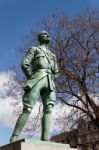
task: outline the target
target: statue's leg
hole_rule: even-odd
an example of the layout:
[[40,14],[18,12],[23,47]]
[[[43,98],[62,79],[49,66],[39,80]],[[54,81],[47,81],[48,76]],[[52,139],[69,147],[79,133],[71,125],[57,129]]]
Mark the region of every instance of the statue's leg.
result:
[[21,132],[27,121],[32,110],[32,108],[38,98],[40,94],[39,89],[37,90],[36,86],[35,88],[31,89],[31,91],[26,91],[23,97],[23,106],[24,104],[23,109],[22,115],[21,113],[17,121],[12,135],[10,139],[10,142],[13,142],[18,140]]
[[28,119],[29,115],[31,111],[31,108],[25,107],[23,109],[22,115],[21,113],[17,121],[12,135],[10,141],[11,142],[17,141],[19,138],[19,136],[25,124]]
[[42,129],[41,140],[46,141],[50,140],[48,138],[48,136],[50,126],[50,122],[51,114],[53,106],[54,105],[50,104],[48,106],[44,108],[44,112],[42,120]]
[[[43,109],[43,113],[42,124],[42,129],[41,140],[45,141],[49,141],[49,137],[48,136],[50,127],[51,117],[52,110],[54,105],[55,105],[56,99],[56,94],[54,90],[52,91],[49,90],[49,88],[46,89],[48,90],[45,90],[42,94]],[[48,87],[50,86],[46,86]]]

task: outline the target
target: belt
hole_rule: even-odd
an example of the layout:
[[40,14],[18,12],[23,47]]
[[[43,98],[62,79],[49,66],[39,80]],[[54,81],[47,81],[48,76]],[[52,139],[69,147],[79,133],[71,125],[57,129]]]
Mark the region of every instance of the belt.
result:
[[38,69],[33,71],[33,73],[40,71],[43,72],[41,71],[46,72],[48,72],[46,73],[52,74],[52,72],[50,68],[46,69]]

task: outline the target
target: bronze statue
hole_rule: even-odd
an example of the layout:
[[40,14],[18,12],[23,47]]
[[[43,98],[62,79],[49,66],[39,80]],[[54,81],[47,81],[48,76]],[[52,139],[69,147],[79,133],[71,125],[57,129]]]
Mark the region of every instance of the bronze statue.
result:
[[24,73],[27,78],[27,82],[25,86],[24,87],[23,104],[23,111],[20,115],[16,123],[15,128],[11,137],[10,142],[12,142],[17,141],[22,130],[31,112],[34,105],[39,97],[40,96],[42,97],[43,109],[42,128],[41,140],[46,141],[48,141],[48,135],[50,124],[50,118],[53,106],[54,106],[56,99],[55,88],[55,84],[54,82],[58,76],[58,68],[55,54],[52,53],[48,48],[48,44],[50,40],[49,32],[43,31],[38,34],[38,40],[40,44],[38,47],[31,47],[27,53],[23,61],[22,65],[22,69]]

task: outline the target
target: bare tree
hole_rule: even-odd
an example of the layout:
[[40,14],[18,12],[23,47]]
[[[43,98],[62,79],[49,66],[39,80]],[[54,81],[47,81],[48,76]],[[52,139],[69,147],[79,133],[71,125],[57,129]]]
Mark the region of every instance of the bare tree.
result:
[[52,41],[50,46],[56,54],[58,59],[60,71],[60,76],[58,80],[57,87],[57,93],[58,91],[57,98],[59,99],[67,105],[74,107],[78,109],[82,112],[88,116],[95,125],[99,130],[99,101],[98,103],[99,95],[99,63],[99,12],[95,10],[93,11],[88,11],[84,14],[76,17],[72,19],[65,17],[67,16],[63,13],[58,13],[58,12],[53,15],[51,19],[44,19],[41,23],[44,28],[48,31],[49,31],[52,36]]
[[[59,62],[60,75],[56,84],[57,84],[57,99],[61,100],[63,103],[74,108],[76,113],[78,109],[82,114],[89,116],[88,117],[94,124],[99,130],[99,101],[98,103],[99,95],[99,42],[99,13],[96,9],[92,11],[88,11],[81,15],[77,16],[74,18],[68,18],[64,12],[57,12],[52,15],[52,17],[43,20],[39,22],[39,28],[46,30],[50,33],[52,39],[50,45],[50,47],[57,56],[58,64]],[[31,31],[29,36],[27,36],[25,42],[24,47],[20,49],[22,53],[26,51],[30,46],[36,44],[36,38],[37,32],[35,31]],[[77,119],[77,116],[74,117]]]

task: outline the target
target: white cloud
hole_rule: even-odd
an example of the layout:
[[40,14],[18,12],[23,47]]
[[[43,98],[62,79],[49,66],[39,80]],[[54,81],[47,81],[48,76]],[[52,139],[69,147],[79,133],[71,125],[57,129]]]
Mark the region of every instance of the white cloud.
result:
[[10,86],[9,88],[9,81],[12,82],[14,82],[14,78],[15,74],[13,71],[8,71],[6,72],[0,72],[0,125],[7,127],[13,127],[15,123],[17,116],[13,115],[14,109],[16,108],[12,107],[12,106],[11,104],[17,100],[11,95],[9,97],[7,94],[9,90]]
[[6,84],[10,81],[9,80],[10,75],[14,72],[10,71],[7,71],[9,72],[0,72],[0,92],[6,90],[8,90],[8,87],[4,84]]
[[6,98],[5,100],[1,100],[0,98],[0,125],[7,127],[13,127],[13,126],[15,123],[16,118],[13,114],[13,108],[10,104],[11,100],[11,98]]
[[[7,72],[1,72],[0,75],[0,125],[2,125],[4,127],[9,127],[14,129],[15,123],[18,117],[19,112],[22,110],[21,95],[19,91],[15,89],[19,86],[18,84],[15,80],[15,75],[16,75],[13,71],[9,71]],[[52,114],[51,123],[50,132],[54,131],[55,132],[61,132],[64,127],[66,131],[68,127],[63,125],[68,122],[66,118],[70,112],[72,108],[65,105],[59,104],[55,106],[54,106]],[[40,125],[39,128],[36,125],[35,120],[36,122],[38,118],[39,120],[39,126],[41,123],[41,115],[38,114],[39,110],[40,103],[38,101],[33,109],[28,121],[23,131],[23,134],[21,135],[29,136],[33,136],[34,127],[36,132],[35,136],[37,137],[39,136],[40,138]],[[16,93],[16,97],[15,95],[8,95],[7,96],[9,89],[15,92]],[[97,94],[97,98],[95,95],[95,100],[97,103],[98,96]],[[15,87],[14,89],[13,87],[14,85]],[[20,87],[19,89],[21,90]],[[42,106],[41,109],[42,111]],[[10,84],[10,88],[9,86]]]
[[[13,71],[9,71],[7,72],[1,72],[0,75],[0,125],[7,127],[14,128],[15,124],[16,121],[18,116],[17,114],[17,112],[18,114],[22,108],[21,97],[19,92],[17,90],[17,96],[12,97],[14,96],[12,95],[8,96],[7,93],[9,91],[9,79],[11,83],[10,84],[13,83],[13,84],[18,86],[18,83],[14,80],[15,74]],[[60,104],[61,105],[56,105],[53,109],[51,123],[50,131],[57,130],[59,131],[60,129],[60,124],[62,124],[63,123],[57,124],[57,119],[63,117],[65,114],[65,116],[70,112],[70,108],[65,105],[64,106]],[[36,125],[35,121],[38,117],[39,121],[39,126],[41,123],[41,115],[38,114],[39,110],[39,108],[40,104],[38,101],[33,109],[28,121],[28,122],[25,127],[22,135],[29,136],[29,135],[32,136],[33,134],[33,127],[37,126]],[[40,128],[37,127],[36,130],[39,130],[36,133],[36,138],[39,134],[40,137]],[[42,110],[42,106],[41,108],[40,110]],[[13,86],[12,89],[13,91]],[[33,120],[34,118],[34,122]],[[19,109],[19,112],[18,111]]]
[[61,103],[57,105],[53,108],[52,117],[51,126],[50,131],[55,131],[60,132],[62,129],[65,123],[67,122],[66,118],[70,112],[71,110],[71,108],[66,105],[62,105]]

